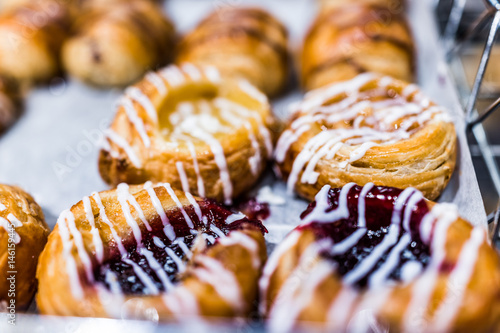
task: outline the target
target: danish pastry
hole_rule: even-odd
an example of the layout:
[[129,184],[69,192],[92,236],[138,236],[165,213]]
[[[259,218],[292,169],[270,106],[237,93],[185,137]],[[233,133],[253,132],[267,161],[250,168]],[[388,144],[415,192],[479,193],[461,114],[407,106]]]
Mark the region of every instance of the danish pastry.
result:
[[257,181],[273,152],[273,134],[268,127],[273,128],[273,118],[267,98],[248,82],[221,79],[219,72],[213,67],[199,67],[184,63],[181,67],[173,66],[147,74],[144,80],[127,89],[110,128],[106,133],[106,147],[100,152],[99,169],[104,180],[112,186],[122,182],[137,184],[150,180],[154,182],[168,182],[173,186],[203,197],[213,198],[228,204],[237,196],[247,190]]
[[204,65],[212,65],[219,69],[224,76],[243,78],[249,81],[269,96],[274,96],[283,90],[287,82],[288,68],[287,30],[280,22],[264,10],[255,8],[241,8],[227,6],[216,11],[203,20],[192,32],[185,36],[179,47],[177,59],[179,63],[187,62]]
[[172,23],[163,15],[161,9],[151,1],[143,0],[135,0],[90,4],[73,26],[77,33],[64,44],[62,55],[65,68],[73,76],[85,82],[102,87],[125,86],[133,83],[142,77],[146,71],[166,64],[173,57],[174,29]]
[[17,85],[14,81],[3,78],[0,78],[0,134],[4,132],[18,117],[21,111],[20,93]]
[[239,213],[232,213],[211,201],[194,197],[189,194],[175,190],[168,184],[153,185],[148,183],[143,186],[130,186],[122,184],[115,190],[92,194],[62,213],[41,257],[37,272],[39,287],[37,302],[41,313],[53,315],[82,316],[162,320],[190,318],[197,315],[224,317],[245,316],[250,312],[258,294],[258,279],[266,257],[266,249],[263,234],[266,230],[259,221],[251,221]]
[[437,198],[446,186],[453,172],[456,162],[456,134],[454,126],[446,111],[432,102],[421,93],[417,86],[390,78],[370,73],[364,73],[352,80],[318,89],[307,94],[305,100],[299,104],[291,121],[278,141],[275,157],[282,174],[287,180],[289,189],[310,200],[325,185],[340,187],[350,182],[362,185],[372,182],[378,185],[391,186],[399,188],[414,187],[423,192],[425,197],[431,200]]
[[36,290],[36,279],[35,275],[38,259],[47,241],[49,229],[46,223],[41,209],[31,196],[19,188],[0,184],[0,302],[7,306],[19,310],[26,309],[31,302]]
[[60,49],[69,29],[69,12],[67,6],[57,0],[42,0],[31,2],[25,5],[15,6],[10,10],[3,11],[0,17],[0,70],[0,75],[12,78],[27,83],[36,83],[49,80],[60,72]]
[[410,82],[413,81],[414,65],[414,43],[403,11],[392,11],[383,6],[371,6],[360,4],[353,4],[346,6],[322,11],[308,33],[304,43],[301,58],[301,74],[303,87],[308,91],[332,83],[351,79],[362,72],[376,72]]
[[401,190],[368,184],[363,187],[350,183],[340,189],[332,189],[327,185],[317,194],[316,199],[301,216],[303,222],[276,249],[267,262],[260,283],[264,309],[272,332],[287,332],[303,321],[318,322],[328,327],[328,331],[366,332],[370,331],[413,332],[489,332],[497,319],[500,284],[499,257],[488,241],[484,227],[473,227],[458,216],[456,207],[449,204],[435,204],[424,199],[422,193],[414,189]]

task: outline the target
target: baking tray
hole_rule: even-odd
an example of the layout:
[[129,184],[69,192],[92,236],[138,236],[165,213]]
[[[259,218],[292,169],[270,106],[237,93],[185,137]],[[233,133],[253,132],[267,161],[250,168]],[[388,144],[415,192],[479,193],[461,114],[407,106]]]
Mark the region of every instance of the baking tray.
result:
[[[58,214],[94,191],[109,189],[99,176],[97,165],[98,154],[104,131],[108,126],[114,114],[117,100],[123,91],[117,90],[97,90],[70,79],[56,78],[48,86],[34,89],[27,98],[23,117],[0,140],[0,183],[19,185],[32,194],[42,207],[51,228],[55,225]],[[475,225],[487,226],[487,219],[472,162],[466,136],[463,110],[446,64],[433,12],[433,0],[408,1],[408,14],[417,46],[418,70],[418,82],[426,94],[439,104],[448,108],[456,126],[459,150],[456,170],[448,186],[438,201],[456,203],[460,214]],[[165,8],[181,33],[192,29],[199,20],[209,12],[225,6],[256,5],[267,8],[289,27],[292,50],[298,48],[317,10],[311,0],[216,0],[210,1],[172,0],[165,3]],[[270,232],[266,237],[270,250],[299,222],[299,216],[308,203],[286,193],[286,185],[268,172],[249,195],[270,201],[271,214],[265,223]],[[0,314],[0,332],[34,332],[58,332],[89,331],[93,326],[109,332],[124,331],[123,321],[115,320],[59,318],[30,315],[18,315],[17,324],[14,330]],[[285,118],[289,115],[289,105],[303,97],[297,88],[273,102],[274,110],[278,117]],[[172,331],[191,331],[192,326],[164,325],[127,321],[126,332],[133,328],[138,332],[149,332],[168,327]],[[239,329],[260,330],[261,325],[242,328],[218,323],[204,324],[197,322],[197,330],[217,328],[221,331]]]

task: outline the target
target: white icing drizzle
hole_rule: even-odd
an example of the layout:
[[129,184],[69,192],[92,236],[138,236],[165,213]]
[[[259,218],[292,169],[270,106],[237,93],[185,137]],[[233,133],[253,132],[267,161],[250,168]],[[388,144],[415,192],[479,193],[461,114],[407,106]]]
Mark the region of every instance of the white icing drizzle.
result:
[[227,223],[225,224],[230,224],[240,220],[246,218],[246,215],[240,212],[236,213],[234,213],[228,216],[225,221]]
[[130,207],[127,200],[130,195],[128,188],[129,189],[127,184],[122,183],[118,185],[116,192],[117,194],[117,198],[119,202],[124,216],[127,223],[131,228],[136,241],[137,247],[142,247],[142,234],[139,226],[137,222],[131,213]]
[[107,138],[112,142],[122,149],[129,158],[133,165],[137,168],[141,168],[142,164],[131,145],[122,137],[110,128],[104,132],[104,133]]
[[109,286],[109,288],[113,294],[120,295],[122,294],[122,291],[121,286],[116,275],[113,271],[109,270],[107,270],[105,274],[105,281]]
[[[156,109],[149,97],[144,94],[139,88],[133,86],[126,89],[125,94],[129,96],[133,100],[139,103],[144,110],[145,110],[149,117],[154,123],[158,123],[158,114]],[[159,78],[162,82],[161,78]]]
[[261,262],[259,256],[258,249],[259,251],[258,245],[255,240],[251,237],[241,232],[237,231],[231,231],[227,237],[218,238],[218,243],[228,247],[231,246],[242,246],[248,250],[252,259],[252,265],[254,269],[259,269]]
[[456,206],[449,204],[436,204],[427,215],[432,217],[427,218],[428,221],[434,220],[437,221],[434,228],[433,237],[432,241],[430,245],[432,254],[429,265],[423,274],[416,282],[412,289],[412,293],[410,298],[410,302],[405,312],[403,323],[404,332],[412,332],[416,329],[413,324],[416,316],[425,316],[424,312],[431,299],[439,273],[439,268],[445,258],[445,245],[449,227],[456,221],[458,215]]
[[484,229],[478,227],[474,228],[468,241],[463,246],[456,265],[449,277],[449,282],[446,296],[438,309],[437,309],[433,323],[433,330],[437,332],[442,332],[449,331],[451,325],[458,313],[461,306],[464,306],[463,301],[464,296],[473,274],[479,254],[479,249],[484,243],[486,237]]
[[99,193],[95,192],[91,195],[98,206],[99,210],[99,215],[102,221],[109,227],[110,231],[119,251],[122,256],[127,254],[127,252],[122,243],[122,241],[117,232],[114,226],[109,219],[106,213],[104,205],[102,203]]
[[197,178],[197,183],[198,193],[201,197],[205,197],[205,190],[203,178],[201,176],[200,170],[197,157],[196,151],[194,145],[191,141],[187,141],[187,145],[193,160],[193,164],[194,168]]
[[[15,226],[8,220],[2,217],[0,217],[0,227],[3,227],[7,233],[11,232],[13,233],[14,241],[15,244],[19,244],[21,240],[21,238],[19,234],[15,229]],[[15,230],[11,230],[11,226],[13,229]]]
[[173,243],[173,244],[177,244],[183,252],[184,252],[188,259],[191,259],[193,255],[193,254],[188,247],[184,242],[184,237],[178,237]]
[[373,190],[374,184],[372,183],[367,183],[363,188],[359,196],[358,201],[358,227],[363,228],[367,227],[366,226],[366,197],[368,193],[372,188]]
[[[340,149],[340,143],[354,147],[347,159],[341,162],[336,162],[342,168],[363,158],[369,150],[376,146],[394,143],[411,137],[413,124],[423,125],[433,119],[447,121],[439,116],[444,113],[442,108],[431,106],[414,99],[408,101],[408,97],[404,96],[371,103],[362,99],[373,96],[382,97],[386,96],[386,90],[393,79],[368,73],[359,76],[353,80],[319,89],[306,95],[305,100],[297,106],[297,116],[290,128],[284,132],[278,142],[276,153],[276,159],[279,164],[284,161],[291,146],[314,124],[321,122],[332,124],[343,122],[353,121],[353,126],[348,128],[333,128],[321,131],[308,140],[301,152],[296,156],[288,181],[288,187],[290,192],[298,181],[309,184],[316,184],[318,177],[318,173],[314,171],[319,161],[325,159],[332,160]],[[360,89],[368,83],[373,81],[380,79],[376,88],[361,92]],[[324,103],[342,94],[347,95],[341,101],[324,106]],[[400,127],[395,128],[394,123],[401,121]],[[302,171],[302,177],[298,178]],[[365,111],[370,108],[370,112]]]
[[163,79],[155,72],[150,72],[146,74],[145,78],[152,84],[153,84],[160,95],[166,95],[167,91],[167,88],[165,84]]
[[239,88],[248,95],[262,104],[268,104],[269,102],[267,96],[264,94],[253,85],[246,80],[241,80],[237,83],[239,84]]
[[151,142],[145,127],[144,121],[139,116],[131,100],[125,97],[123,97],[120,102],[129,120],[133,125],[140,137],[146,148],[148,148],[151,146]]
[[[298,277],[294,279],[287,279],[281,289],[277,298],[280,305],[271,309],[269,323],[270,331],[275,332],[288,332],[292,331],[294,323],[301,312],[311,301],[316,290],[324,280],[333,274],[334,268],[331,264],[325,261],[319,261],[313,268],[300,274],[296,274],[297,270],[291,275]],[[305,254],[307,249],[301,257],[301,261],[312,258]],[[297,278],[302,282],[308,281],[306,283],[297,283]]]
[[400,255],[405,248],[410,244],[411,240],[411,234],[405,233],[391,251],[388,256],[385,263],[377,270],[369,277],[368,283],[370,287],[374,288],[378,288],[382,286],[387,282],[388,278],[391,273],[397,266],[399,262]]
[[353,247],[366,235],[367,231],[367,229],[363,228],[357,230],[348,237],[342,241],[333,245],[333,246],[330,251],[329,251],[331,255],[338,255],[344,253],[348,250]]
[[[66,215],[64,219],[59,222],[58,223],[61,228],[67,227],[73,239],[73,241],[77,249],[77,253],[83,264],[88,282],[92,283],[94,281],[93,270],[92,262],[86,250],[81,232],[77,228],[75,224],[75,218],[72,212],[70,210]],[[61,224],[67,224],[64,226]]]
[[326,211],[331,207],[328,201],[328,193],[331,188],[329,185],[324,186],[316,196],[316,206],[309,215],[308,215],[303,219],[303,223],[306,224],[311,222],[326,223],[339,220],[348,218],[350,215],[347,203],[347,198],[349,191],[357,184],[349,183],[342,188],[339,197],[339,204],[337,208],[329,212]]
[[185,63],[181,65],[182,70],[188,75],[191,80],[196,81],[200,81],[202,78],[202,74],[198,67],[197,67],[190,63]]
[[213,66],[204,66],[203,69],[203,71],[205,75],[208,79],[214,83],[216,83],[220,82],[221,79],[220,74],[217,68]]
[[180,257],[176,255],[174,251],[171,249],[167,247],[165,247],[165,252],[166,250],[167,255],[169,255],[176,265],[180,273],[184,272],[186,268],[184,263]]
[[146,259],[150,267],[153,269],[160,280],[163,286],[167,291],[172,290],[174,286],[168,277],[161,264],[157,261],[152,252],[143,247],[140,250],[140,254],[146,257]]
[[123,258],[122,261],[128,264],[132,267],[134,271],[137,276],[145,286],[145,292],[146,294],[157,295],[161,292],[159,290],[152,279],[138,264],[131,260],[127,258]]
[[176,87],[182,85],[186,80],[184,73],[176,66],[172,65],[160,70],[159,75],[163,77],[164,80],[168,82],[168,84],[172,87]]
[[281,258],[293,247],[296,245],[301,235],[301,233],[295,230],[289,234],[271,254],[266,263],[263,270],[262,275],[259,281],[260,298],[261,300],[259,308],[261,313],[265,313],[267,305],[267,295],[271,277],[277,268]]
[[10,212],[7,216],[7,218],[12,224],[15,228],[18,228],[23,226],[23,224],[16,216],[11,213]]
[[367,275],[370,271],[377,263],[385,253],[386,251],[397,243],[399,235],[400,230],[400,226],[398,225],[391,224],[389,228],[389,232],[384,238],[381,243],[376,246],[369,255],[365,258],[349,272],[345,275],[343,279],[345,284],[354,284],[360,279]]
[[[193,207],[198,218],[200,222],[204,222],[203,214],[202,213],[201,208],[195,198],[188,192],[186,192],[185,195],[188,200]],[[205,223],[206,225],[206,222]]]
[[191,219],[186,212],[184,208],[184,207],[175,193],[171,187],[171,185],[167,183],[165,183],[161,185],[166,189],[168,193],[174,201],[181,212],[189,228],[192,229],[194,228],[194,225]]
[[123,188],[123,194],[128,202],[134,208],[140,219],[145,226],[148,231],[152,231],[152,229],[147,219],[146,218],[143,210],[135,198],[130,192],[129,188],[129,184],[123,183],[118,186]]
[[338,293],[334,298],[328,310],[327,315],[327,323],[329,331],[341,331],[347,326],[350,314],[355,303],[358,297],[358,293],[349,286],[342,286]]
[[0,212],[3,211],[7,209],[5,205],[1,203],[0,204]]
[[154,208],[161,219],[164,227],[163,231],[170,241],[172,241],[176,239],[175,231],[170,223],[168,218],[158,197],[153,187],[151,182],[145,182],[144,187],[147,191],[149,195]]
[[94,215],[92,209],[92,205],[89,197],[87,196],[82,200],[87,220],[91,227],[91,231],[92,239],[96,253],[96,257],[99,263],[102,263],[104,256],[104,248],[102,240],[100,236],[99,229],[96,228],[95,223]]
[[239,283],[234,273],[225,268],[222,263],[215,259],[201,254],[198,258],[201,266],[193,270],[193,274],[197,276],[202,281],[213,287],[216,291],[226,302],[234,307],[238,312],[242,312],[244,309],[244,303]]
[[176,161],[176,166],[181,183],[181,184],[183,191],[187,193],[190,192],[188,177],[187,177],[183,164],[184,163],[180,161]]
[[199,315],[199,307],[197,299],[188,289],[182,286],[177,286],[173,293],[166,294],[164,297],[164,302],[166,305],[172,312],[175,317],[181,321],[185,320],[186,315],[192,322],[192,316],[196,316]]
[[61,238],[63,249],[63,256],[65,260],[66,264],[66,273],[68,274],[71,291],[73,296],[77,299],[82,299],[84,295],[83,289],[80,283],[78,271],[77,266],[72,254],[73,243],[70,239],[70,234],[65,221],[69,215],[69,214],[73,214],[68,210],[64,210],[61,214],[56,224],[59,226],[59,234]]
[[190,133],[194,136],[208,144],[214,156],[215,162],[219,169],[220,175],[220,179],[222,183],[225,202],[225,204],[229,205],[232,203],[233,185],[231,181],[226,159],[223,148],[219,141],[207,132],[199,131],[195,133]]
[[217,227],[212,223],[211,225],[210,223],[210,230],[216,234],[221,238],[223,238],[227,236]]

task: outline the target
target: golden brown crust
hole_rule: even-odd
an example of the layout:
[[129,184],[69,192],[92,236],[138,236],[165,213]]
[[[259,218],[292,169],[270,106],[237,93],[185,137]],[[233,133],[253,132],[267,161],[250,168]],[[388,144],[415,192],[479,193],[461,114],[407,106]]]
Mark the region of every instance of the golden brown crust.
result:
[[133,83],[139,79],[147,70],[154,69],[167,63],[172,58],[175,35],[174,28],[171,22],[163,15],[159,6],[149,1],[136,0],[138,1],[119,1],[115,3],[91,3],[86,5],[82,15],[77,19],[74,28],[76,34],[65,43],[63,50],[63,59],[66,70],[72,75],[83,81],[98,86],[106,87],[115,86],[125,86]]
[[[41,257],[37,273],[40,284],[37,302],[42,314],[81,316],[149,319],[153,308],[159,319],[164,320],[200,315],[207,316],[226,316],[247,315],[252,307],[257,295],[257,280],[266,257],[265,242],[261,231],[250,224],[242,224],[238,230],[230,232],[225,238],[226,242],[219,241],[207,248],[203,246],[193,250],[193,256],[187,264],[187,269],[173,289],[155,296],[114,295],[109,290],[105,290],[96,283],[89,283],[85,276],[85,266],[80,254],[72,244],[74,240],[68,240],[72,249],[69,255],[65,255],[65,246],[60,226],[65,223],[61,217]],[[114,229],[124,244],[131,241],[133,232],[123,213],[115,190],[98,193],[104,207],[101,211],[95,200],[95,195],[90,198],[91,209],[95,218],[95,225],[104,244],[104,256],[103,263],[120,255],[110,229],[103,221],[103,211],[109,217]],[[197,277],[196,271],[202,268],[212,258],[229,274],[233,275],[237,286],[230,284],[224,285],[222,281],[211,281],[222,287],[229,288],[237,287],[241,295],[241,303],[237,306],[231,304],[218,293],[213,284],[203,281]],[[75,218],[75,228],[71,233],[73,238],[78,231],[82,236],[84,248],[92,263],[92,270],[99,266],[89,224],[83,202],[79,202],[71,208],[69,214]],[[148,193],[141,185],[129,188],[150,225],[154,229],[163,228],[161,219]],[[172,220],[172,215],[180,210],[164,186],[155,186],[153,190],[168,218]],[[192,205],[183,192],[174,191],[183,208]],[[132,214],[142,233],[148,232],[137,211],[133,209]],[[74,289],[72,285],[75,281],[80,284],[82,292],[81,297],[75,297]],[[69,273],[73,262],[76,266],[77,278]],[[252,244],[246,247],[243,242],[237,241],[241,236]],[[203,199],[195,198],[199,203]]]
[[7,130],[19,116],[21,112],[21,108],[20,93],[18,85],[12,80],[0,77],[0,134]]
[[327,10],[320,14],[311,28],[305,40],[301,57],[301,74],[303,87],[308,91],[332,83],[350,79],[363,72],[375,72],[391,76],[409,82],[413,81],[414,67],[414,43],[403,11],[393,11],[384,6],[364,5],[360,4]]
[[[35,274],[38,258],[46,243],[50,231],[46,223],[41,209],[31,196],[19,188],[0,184],[0,280],[0,302],[5,302],[10,305],[11,300],[15,300],[15,308],[22,310],[28,307],[35,293],[37,285]],[[6,279],[15,276],[12,281],[15,286],[12,291],[10,287],[10,280]],[[15,233],[10,228],[13,224]]]
[[[289,186],[294,188],[297,193],[308,200],[312,200],[317,192],[326,184],[336,187],[341,187],[348,183],[353,182],[362,185],[372,182],[379,185],[401,188],[414,187],[423,192],[426,198],[433,200],[439,196],[448,183],[454,170],[456,161],[456,135],[453,123],[441,112],[437,106],[422,96],[416,87],[399,81],[365,73],[354,80],[339,84],[338,94],[328,97],[328,90],[336,91],[334,85],[312,92],[302,105],[316,99],[320,104],[309,110],[299,110],[288,126],[287,130],[278,143],[277,154],[283,157],[277,161],[283,176],[289,179]],[[318,135],[327,130],[334,132],[343,129],[355,132],[354,117],[365,117],[361,124],[364,128],[369,127],[385,133],[394,133],[405,120],[415,116],[415,111],[404,111],[392,120],[394,124],[387,129],[378,128],[379,124],[384,124],[382,115],[389,110],[390,106],[374,111],[370,108],[372,104],[386,98],[390,100],[404,99],[399,108],[418,106],[416,115],[429,119],[421,124],[416,123],[409,127],[407,138],[403,136],[395,140],[380,144],[372,147],[358,159],[351,160],[363,143],[369,144],[370,140],[350,145],[343,145],[331,159],[324,153],[315,165],[314,172],[319,173],[317,181],[313,182],[304,180],[303,175],[309,161],[302,160],[303,166],[299,168],[303,151],[315,141],[319,142]],[[321,114],[321,108],[334,107],[353,98],[358,92],[352,90],[352,96],[345,96],[350,84],[361,79],[362,81],[359,100],[350,106],[328,113],[317,121],[306,121],[310,126],[303,132],[298,129],[301,119],[306,120],[308,115]],[[367,110],[352,117],[342,118],[349,111],[368,102]],[[286,147],[287,135],[293,133],[299,133],[297,140],[290,142],[290,146]],[[364,124],[370,116],[381,117],[378,124]],[[327,122],[327,116],[342,117],[333,123]],[[372,92],[377,93],[383,91],[391,93],[369,97]],[[345,134],[332,134],[332,140]],[[383,79],[390,83],[384,87]],[[369,95],[361,97],[364,92]],[[366,138],[371,137],[367,131]],[[354,137],[349,134],[348,139]]]
[[177,63],[188,62],[204,65],[212,65],[218,68],[224,76],[243,78],[249,81],[269,96],[274,96],[282,91],[285,87],[288,75],[288,59],[287,32],[285,27],[277,20],[264,10],[256,8],[237,8],[231,7],[218,10],[207,17],[191,32],[183,39],[179,47],[177,58]]
[[[311,247],[317,240],[312,230],[308,229],[292,232],[283,243],[288,244],[279,257],[269,259],[276,267],[261,286],[267,286],[263,291],[264,311],[269,316],[273,308],[280,307],[279,301],[285,302],[285,294],[291,292],[284,289],[285,284],[290,287],[290,278],[295,278],[295,284],[300,289],[295,294],[315,282],[313,272],[317,272],[320,266],[332,266],[331,274],[322,279],[309,292],[310,298],[302,303],[293,326],[303,323],[317,322],[326,324],[331,331],[344,331],[347,326],[351,328],[363,321],[369,321],[374,326],[377,322],[385,327],[390,327],[390,332],[470,332],[491,332],[493,327],[498,323],[498,297],[500,293],[500,283],[499,256],[488,242],[486,231],[479,227],[474,228],[465,220],[457,218],[447,230],[444,240],[444,256],[441,261],[446,268],[440,269],[435,277],[425,270],[410,283],[401,283],[385,288],[362,290],[346,286],[329,261],[317,253],[312,255],[310,251]],[[468,272],[463,272],[459,278],[453,275],[453,267],[458,266],[459,256],[464,261],[464,246],[479,235],[482,239],[476,253],[470,248],[472,258],[478,258],[471,267],[472,273],[466,287],[461,280]],[[458,304],[455,317],[448,318],[445,309]],[[429,301],[417,295],[431,291]],[[415,305],[424,300],[426,304],[424,308],[414,309]],[[436,329],[447,320],[451,322],[444,328]],[[431,202],[427,202],[430,211],[436,205]],[[431,256],[438,256],[442,254],[431,252]],[[336,302],[342,297],[343,303]],[[438,228],[434,227],[436,233]]]
[[[264,170],[272,150],[272,140],[274,135],[270,130],[274,122],[268,101],[264,95],[245,82],[221,80],[214,68],[196,67],[188,64],[181,67],[170,67],[157,73],[152,73],[132,88],[144,96],[132,101],[139,118],[134,124],[131,108],[120,107],[111,126],[111,130],[122,138],[130,148],[124,149],[114,134],[107,136],[112,149],[101,150],[99,165],[100,173],[105,181],[114,185],[123,182],[135,184],[150,180],[156,182],[169,182],[176,188],[182,188],[198,195],[228,202],[247,190],[253,185]],[[145,108],[147,103],[141,105],[140,100],[151,101],[150,112],[160,115],[158,120],[152,119]],[[197,109],[198,117],[188,119],[189,108]],[[209,104],[216,113],[201,109],[204,103]],[[142,122],[145,132],[141,135]],[[180,77],[181,83],[175,83]],[[154,82],[160,86],[156,88]]]
[[69,11],[65,5],[55,0],[43,0],[16,7],[5,12],[0,16],[0,34],[2,42],[0,44],[0,74],[23,82],[32,83],[43,82],[49,80],[60,72],[60,65],[59,56],[62,43],[67,36],[69,24]]

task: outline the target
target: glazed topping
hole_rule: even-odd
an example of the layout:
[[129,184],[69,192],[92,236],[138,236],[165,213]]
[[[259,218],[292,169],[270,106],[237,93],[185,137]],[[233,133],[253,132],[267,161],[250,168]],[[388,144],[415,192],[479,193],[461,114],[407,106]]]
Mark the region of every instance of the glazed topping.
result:
[[[305,145],[293,162],[293,167],[288,179],[288,186],[291,191],[297,182],[312,184],[317,182],[319,174],[315,169],[320,160],[325,159],[337,164],[341,169],[363,158],[368,150],[374,147],[407,139],[421,127],[433,120],[450,121],[441,108],[436,106],[421,94],[415,85],[402,86],[399,82],[390,78],[368,73],[360,75],[353,80],[319,89],[308,94],[303,102],[298,105],[294,120],[288,129],[281,136],[276,149],[276,158],[279,163],[283,163],[291,146],[306,133],[310,135]],[[345,146],[355,147],[346,160],[336,160],[337,153]]]
[[2,227],[13,240],[15,244],[19,244],[21,240],[20,234],[15,229],[23,226],[22,222],[13,214],[8,211],[6,204],[0,203],[0,227]]
[[[165,99],[160,108],[154,105],[150,98],[135,87],[128,88],[120,101],[120,105],[128,120],[135,130],[145,148],[151,148],[154,142],[148,132],[148,124],[158,128],[162,137],[160,150],[169,149],[175,150],[180,146],[187,148],[191,155],[197,178],[197,192],[200,196],[205,197],[205,186],[200,170],[198,159],[207,156],[206,147],[214,156],[223,188],[225,204],[232,204],[233,187],[223,146],[222,139],[239,131],[246,131],[254,153],[248,161],[252,174],[257,175],[262,171],[262,161],[272,156],[273,147],[270,133],[261,114],[249,106],[258,102],[260,107],[269,105],[267,98],[247,81],[237,82],[239,90],[244,94],[242,98],[254,101],[248,105],[220,96],[219,87],[221,80],[219,72],[213,67],[201,67],[186,63],[180,66],[169,66],[157,72],[148,73],[145,78]],[[141,156],[126,139],[112,129],[108,129],[105,134],[108,140],[103,148],[116,158],[120,155],[111,147],[110,143],[122,149],[136,168],[142,168]],[[190,189],[185,167],[181,161],[175,165],[184,190],[188,193]],[[260,141],[264,143],[267,155],[262,155]],[[191,86],[194,81],[200,83],[195,89]],[[140,115],[140,107],[148,117]],[[175,93],[169,94],[170,89],[176,89]]]
[[420,236],[420,226],[424,217],[429,211],[421,193],[413,189],[401,190],[393,188],[374,186],[370,183],[364,187],[350,184],[341,189],[331,189],[327,186],[317,195],[316,199],[301,216],[305,223],[299,230],[310,229],[315,233],[321,248],[321,255],[335,263],[336,272],[341,275],[345,283],[360,287],[385,285],[397,281],[410,282],[428,265],[430,257],[429,245],[423,242]]
[[[217,242],[220,237],[225,238],[230,231],[239,229],[242,223],[255,223],[257,227],[262,227],[258,222],[250,222],[244,215],[234,214],[211,201],[207,200],[165,214],[172,228],[171,232],[175,233],[175,238],[170,237],[169,233],[160,227],[153,227],[151,231],[143,234],[139,245],[135,242],[123,245],[127,248],[127,253],[105,262],[95,269],[94,274],[95,281],[101,282],[111,291],[118,290],[122,293],[134,295],[154,295],[172,288],[186,268],[186,263],[192,256],[194,250],[209,247]],[[162,226],[162,222],[156,224],[153,220],[150,225]]]

